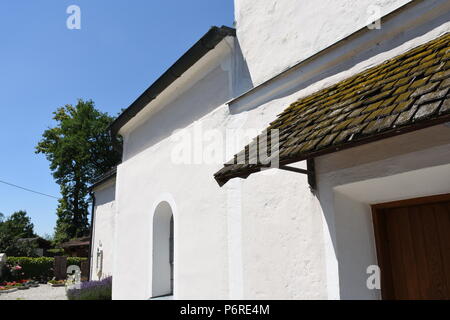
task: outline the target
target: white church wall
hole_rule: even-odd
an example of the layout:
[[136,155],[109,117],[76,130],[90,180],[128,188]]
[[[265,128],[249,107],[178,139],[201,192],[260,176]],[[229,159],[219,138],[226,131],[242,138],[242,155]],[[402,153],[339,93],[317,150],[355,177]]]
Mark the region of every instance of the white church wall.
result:
[[427,1],[418,1],[409,4],[382,19],[381,28],[372,30],[364,28],[346,39],[316,55],[311,57],[260,85],[230,101],[230,107],[234,113],[244,111],[281,101],[285,97],[297,99],[308,95],[373,66],[431,40],[450,30],[450,3],[445,0],[431,0]]
[[92,244],[93,244],[91,262],[91,278],[94,280],[98,280],[113,275],[113,262],[115,250],[114,245],[114,236],[116,221],[116,217],[115,186],[115,180],[113,179],[109,181],[93,190],[96,201],[94,219],[94,230]]
[[[242,182],[242,239],[244,291],[243,299],[327,299],[326,287],[325,258],[323,248],[322,221],[319,203],[310,190],[306,176],[301,174],[273,169],[272,172],[254,174]],[[301,167],[305,168],[306,164],[302,163]]]
[[[304,176],[278,171],[269,176],[253,176],[242,182],[242,188],[235,193],[240,199],[233,198],[233,183],[220,188],[212,176],[223,164],[174,164],[170,156],[177,144],[168,139],[140,153],[119,167],[119,227],[118,234],[128,233],[126,239],[119,239],[117,248],[121,260],[116,260],[115,299],[145,299],[151,296],[152,268],[151,264],[152,232],[152,208],[162,194],[170,194],[176,204],[178,213],[175,218],[175,299],[277,298],[326,298],[325,269],[323,256],[320,214],[312,213],[319,210],[317,200],[310,194]],[[219,128],[224,132],[226,122],[230,117],[225,106],[200,121],[204,128]],[[194,125],[187,128],[193,137],[195,129]]]
[[235,14],[237,25],[237,34],[254,83],[259,84],[298,62],[307,58],[344,38],[373,21],[377,11],[383,16],[409,2],[410,0],[318,0],[267,0],[263,1],[243,0],[235,0]]
[[[220,209],[226,197],[221,193],[211,194],[211,187],[218,188],[211,174],[217,166],[205,165],[201,160],[191,160],[197,163],[176,164],[172,158],[173,149],[181,142],[171,139],[175,131],[192,126],[192,123],[202,124],[207,128],[220,128],[225,118],[221,112],[214,111],[207,122],[199,120],[229,99],[232,94],[232,76],[230,72],[234,65],[231,53],[233,42],[226,40],[219,45],[178,81],[166,90],[167,96],[153,102],[149,108],[155,108],[147,114],[141,114],[132,121],[136,122],[123,132],[125,142],[124,161],[118,168],[118,228],[116,242],[116,250],[121,259],[115,259],[115,280],[113,284],[113,294],[115,299],[147,299],[152,297],[152,273],[153,207],[157,206],[161,195],[168,194],[178,208],[179,215],[174,214],[175,236],[174,254],[175,258],[175,298],[221,298],[227,296],[227,250],[226,217]],[[180,89],[180,82],[189,82],[189,90]],[[171,101],[167,106],[165,101]],[[177,98],[170,98],[171,94]]]
[[[332,51],[320,59],[311,61],[307,71],[303,72],[301,67],[298,71],[284,75],[274,81],[272,85],[265,85],[255,90],[242,99],[230,102],[230,112],[236,117],[246,117],[246,126],[250,128],[259,128],[259,132],[265,128],[289,105],[298,99],[320,90],[409,50],[410,49],[436,38],[450,30],[449,18],[450,14],[449,2],[437,0],[438,1],[420,1],[414,6],[392,18],[388,24],[384,24],[379,35],[376,50],[368,47],[359,51],[356,55],[340,61],[333,69],[323,74],[320,66],[327,62],[327,57],[334,59],[336,52]],[[331,210],[324,210],[322,200],[317,211],[311,210],[310,214],[317,214],[322,216],[323,224],[323,246],[322,250],[326,264],[326,277],[327,291],[326,296],[330,299],[340,299],[339,274],[339,267],[336,256],[334,216],[329,216]],[[348,41],[345,46],[359,45],[360,37]],[[402,23],[410,27],[406,30],[396,30]],[[247,179],[250,180],[259,175],[252,175]],[[310,69],[315,71],[305,75]],[[336,48],[337,52],[341,52],[341,48]],[[362,222],[368,218],[361,217]],[[295,89],[285,90],[290,87]],[[349,164],[353,163],[349,159]],[[352,204],[358,206],[362,204]]]
[[[115,260],[115,277],[113,294],[115,299],[149,299],[152,295],[152,209],[162,194],[168,194],[176,205],[178,213],[175,217],[175,299],[258,298],[324,298],[326,293],[324,279],[325,269],[321,247],[321,215],[311,215],[311,210],[318,210],[318,203],[309,191],[305,177],[275,170],[269,175],[251,177],[240,186],[233,187],[232,183],[220,188],[213,177],[214,172],[220,169],[224,161],[245,144],[239,131],[230,132],[231,128],[249,130],[247,138],[251,138],[273,118],[280,109],[256,109],[249,113],[231,114],[228,106],[223,105],[185,127],[185,134],[193,139],[199,133],[227,135],[228,142],[240,138],[240,143],[232,145],[227,154],[212,162],[205,158],[199,160],[193,155],[187,163],[175,164],[172,156],[180,142],[168,136],[148,147],[144,137],[151,139],[151,125],[144,123],[124,137],[126,146],[131,141],[137,145],[126,149],[125,161],[118,167],[118,226],[116,242],[116,249],[120,258]],[[177,107],[189,110],[192,103],[199,104],[212,91],[217,90],[217,80],[211,79],[196,84],[178,99],[181,103]],[[159,124],[169,122],[173,119],[173,113],[162,110],[158,117]],[[208,155],[208,150],[213,142],[205,136],[201,147],[204,156]],[[225,78],[216,68],[211,74],[221,79]],[[232,90],[230,82],[221,87],[222,91]],[[287,178],[294,182],[286,185]],[[169,106],[167,110],[175,108],[175,104]],[[137,153],[132,150],[145,149]]]
[[153,214],[152,209],[161,202],[161,195],[169,194],[177,208],[178,214],[174,214],[175,236],[174,254],[175,264],[175,298],[190,298],[194,299],[209,298],[222,298],[227,296],[227,248],[226,217],[221,209],[226,199],[221,193],[212,193],[211,188],[216,187],[210,173],[215,167],[200,165],[177,165],[172,163],[171,154],[175,144],[165,141],[143,152],[122,164],[119,169],[119,187],[121,191],[118,196],[119,208],[119,233],[126,232],[128,237],[119,237],[116,248],[121,258],[116,261],[116,281],[113,285],[118,289],[113,291],[116,299],[149,299],[152,295],[152,282]]
[[[448,22],[435,27],[431,25],[411,34],[404,33],[404,43],[393,47],[389,40],[389,30],[383,30],[387,36],[379,43],[380,51],[360,61],[340,61],[342,68],[319,81],[308,84],[292,93],[270,98],[268,102],[236,106],[223,104],[228,99],[234,97],[248,85],[239,86],[238,79],[229,72],[238,65],[230,56],[229,41],[215,49],[210,58],[198,63],[184,81],[194,79],[187,90],[177,93],[177,85],[166,90],[165,96],[152,102],[152,108],[148,108],[122,130],[125,140],[124,162],[118,167],[117,194],[118,218],[116,236],[116,250],[113,289],[113,299],[149,299],[152,294],[152,208],[168,196],[177,208],[175,216],[175,298],[183,299],[222,298],[266,299],[325,298],[334,299],[351,296],[360,291],[370,298],[377,298],[361,289],[360,284],[339,282],[347,276],[340,273],[337,257],[339,245],[346,244],[347,240],[336,241],[343,229],[336,228],[342,221],[334,222],[334,189],[327,183],[319,185],[319,199],[311,195],[304,175],[275,170],[252,175],[245,180],[233,180],[220,189],[212,176],[234,152],[240,151],[245,144],[242,140],[228,149],[222,160],[205,163],[193,156],[190,163],[175,164],[172,155],[180,142],[173,139],[175,129],[186,129],[191,138],[211,128],[231,140],[243,134],[236,129],[247,130],[248,138],[253,138],[291,103],[300,97],[305,96],[436,37],[448,30]],[[245,44],[246,39],[240,39],[253,79],[260,67],[261,79],[281,68],[277,61],[295,61],[286,57],[274,59],[277,55],[272,50],[272,59],[264,61],[253,58],[258,51],[265,58],[266,48]],[[363,212],[351,228],[370,228],[365,203],[347,203],[348,194],[343,194],[339,206],[356,208]],[[369,252],[357,262],[363,265],[374,260]],[[211,142],[210,136],[194,148],[203,147],[206,153]],[[391,1],[392,6],[385,5],[387,11],[400,5],[400,1]],[[365,247],[370,247],[371,239],[360,236]],[[245,24],[238,34],[245,37]],[[278,51],[285,53],[289,48],[278,47]],[[278,35],[287,33],[279,26]],[[269,71],[264,75],[262,65]],[[269,28],[261,24],[261,31]],[[401,44],[401,35],[395,38]],[[217,92],[217,85],[221,86],[222,91]],[[323,7],[321,13],[330,10]]]

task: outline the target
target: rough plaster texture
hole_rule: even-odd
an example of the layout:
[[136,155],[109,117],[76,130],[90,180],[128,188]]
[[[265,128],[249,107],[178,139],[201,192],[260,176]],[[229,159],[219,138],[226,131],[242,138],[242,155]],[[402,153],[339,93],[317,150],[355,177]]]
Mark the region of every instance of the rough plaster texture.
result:
[[[152,267],[149,258],[152,248],[152,208],[160,194],[170,193],[179,209],[175,219],[175,279],[175,298],[204,299],[229,298],[229,278],[228,267],[233,261],[235,252],[228,253],[228,228],[241,228],[243,273],[243,298],[325,298],[324,271],[320,214],[311,215],[311,208],[317,207],[317,201],[309,194],[304,177],[281,172],[268,176],[256,176],[243,183],[242,204],[242,220],[234,221],[228,227],[227,196],[228,190],[219,188],[211,174],[221,165],[175,165],[169,157],[174,144],[164,141],[120,165],[118,184],[124,191],[119,191],[118,196],[119,209],[118,234],[127,233],[127,237],[118,237],[117,253],[121,258],[116,263],[114,286],[121,289],[114,290],[115,298],[150,298]],[[218,125],[223,122],[223,112],[217,112],[204,122]],[[297,179],[297,183],[286,184],[286,179]],[[302,196],[302,191],[306,191],[307,202]]]
[[235,13],[237,25],[237,34],[254,83],[259,84],[285,69],[342,39],[373,21],[373,11],[374,5],[378,7],[382,16],[411,1],[409,0],[316,0],[290,0],[267,0],[263,1],[245,0],[235,0]]
[[[368,145],[364,151],[349,155],[346,151],[318,159],[319,196],[314,196],[309,189],[304,175],[276,170],[252,175],[244,181],[237,180],[219,188],[212,176],[232,154],[240,150],[246,142],[240,129],[248,129],[248,140],[267,126],[292,101],[342,79],[436,37],[449,29],[448,20],[444,22],[417,19],[423,10],[411,15],[411,32],[395,33],[395,42],[390,37],[390,28],[382,29],[376,51],[366,51],[355,60],[340,59],[338,68],[324,74],[316,67],[316,76],[322,75],[322,79],[304,84],[288,94],[277,95],[277,90],[285,89],[283,82],[273,89],[271,97],[261,102],[257,93],[251,97],[251,103],[238,106],[223,104],[229,99],[237,96],[250,86],[250,78],[257,83],[363,26],[366,22],[362,14],[369,1],[258,1],[237,1],[238,34],[248,68],[240,55],[237,44],[224,41],[125,127],[121,131],[125,139],[124,160],[118,169],[116,193],[117,216],[115,238],[113,299],[147,299],[152,296],[153,216],[158,204],[168,202],[174,215],[175,239],[175,275],[174,294],[176,299],[298,299],[379,298],[379,292],[366,291],[364,266],[376,262],[369,204],[376,199],[367,195],[380,195],[376,201],[392,200],[383,191],[380,175],[389,180],[392,198],[410,197],[445,189],[440,187],[417,190],[398,188],[403,173],[407,175],[410,182],[424,174],[424,170],[433,170],[431,177],[437,178],[444,168],[446,135],[443,130],[443,141],[435,146],[419,134],[419,144],[403,143],[386,144],[381,154],[377,145]],[[174,130],[185,129],[185,136],[194,138],[199,127],[229,134],[228,139],[240,141],[227,149],[227,155],[215,163],[192,162],[188,164],[175,164],[171,155],[180,143],[174,139]],[[384,12],[391,11],[407,1],[381,1]],[[330,24],[333,7],[338,20],[342,26]],[[211,140],[205,139],[199,145],[206,150]],[[296,37],[291,35],[294,30],[306,30]],[[358,162],[361,154],[372,156]],[[309,13],[302,19],[296,19],[305,12]],[[400,170],[386,170],[386,165]],[[401,149],[408,144],[414,149]],[[430,153],[433,161],[423,156]],[[304,168],[304,163],[294,164]],[[397,190],[406,190],[402,195]]]
[[[115,180],[110,180],[94,190],[96,200],[94,224],[93,245],[91,261],[91,276],[94,281],[108,276],[113,275],[114,243],[114,237],[116,218],[115,187]],[[97,256],[98,249],[103,250],[103,260],[101,263]]]
[[[266,175],[251,177],[235,194],[242,199],[233,199],[231,187],[219,188],[212,175],[222,164],[226,157],[210,164],[177,164],[170,158],[178,142],[164,135],[150,146],[148,141],[153,117],[125,135],[125,144],[130,143],[134,146],[126,148],[125,161],[118,167],[117,192],[118,219],[117,223],[116,254],[114,274],[113,293],[115,299],[148,299],[152,294],[152,210],[158,202],[162,194],[169,194],[176,206],[178,214],[174,212],[175,238],[175,299],[209,299],[237,297],[246,298],[326,298],[325,269],[321,243],[321,215],[310,216],[312,208],[318,209],[318,203],[308,190],[305,178],[279,171]],[[280,109],[265,110],[261,109],[231,115],[227,106],[222,105],[186,127],[187,132],[193,137],[199,125],[205,130],[213,129],[224,134],[231,129],[260,129],[270,121]],[[207,81],[200,81],[178,99],[182,103],[169,106],[172,112],[162,110],[156,117],[162,123],[177,123],[173,116],[177,111],[171,108],[195,108],[208,112],[211,101],[200,99],[220,85],[223,92],[230,92],[225,88],[232,86],[230,82],[223,84],[224,79],[229,79],[230,69],[223,69],[223,63],[220,69],[212,68]],[[227,156],[241,148],[245,142],[241,140]],[[239,140],[240,131],[235,131],[229,139]],[[170,132],[180,126],[175,125],[160,129]],[[286,185],[286,178],[296,179],[295,183]],[[225,102],[230,96],[215,95]],[[206,150],[209,141],[203,141],[202,145]],[[252,138],[256,131],[252,131],[248,138]],[[306,201],[301,196],[305,192]]]

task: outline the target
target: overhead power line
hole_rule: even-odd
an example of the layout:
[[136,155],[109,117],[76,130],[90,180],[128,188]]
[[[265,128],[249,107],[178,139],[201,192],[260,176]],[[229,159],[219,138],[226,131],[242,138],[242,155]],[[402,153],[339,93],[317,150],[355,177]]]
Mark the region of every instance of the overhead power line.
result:
[[58,197],[50,195],[40,192],[23,187],[17,185],[4,181],[0,180],[0,183],[14,187],[20,189],[37,194],[48,197],[56,199],[60,199]]

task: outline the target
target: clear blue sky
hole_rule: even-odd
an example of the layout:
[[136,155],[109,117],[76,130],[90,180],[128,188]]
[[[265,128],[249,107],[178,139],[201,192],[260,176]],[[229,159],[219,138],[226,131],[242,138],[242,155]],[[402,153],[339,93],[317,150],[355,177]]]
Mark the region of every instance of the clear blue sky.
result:
[[[76,98],[93,99],[100,110],[116,115],[121,109],[129,106],[150,84],[188,49],[213,25],[233,25],[233,0],[193,0],[189,1],[173,0],[74,0],[70,1],[58,0],[2,0],[0,5],[0,179],[48,194],[59,196],[59,187],[54,182],[45,156],[34,154],[34,148],[44,130],[52,124],[52,113],[57,107],[76,102]],[[57,200],[41,196],[0,184],[0,212],[7,215],[22,209],[28,212],[38,234],[52,234],[56,219]],[[74,4],[81,8],[81,30],[66,29],[67,7]]]

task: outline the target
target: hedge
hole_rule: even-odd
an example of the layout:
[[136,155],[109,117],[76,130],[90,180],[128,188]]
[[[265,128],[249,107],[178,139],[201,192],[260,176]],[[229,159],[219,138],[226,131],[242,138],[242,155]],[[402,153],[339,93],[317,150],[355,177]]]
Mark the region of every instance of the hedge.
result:
[[64,254],[64,249],[58,248],[54,248],[56,249],[50,249],[46,250],[45,256],[48,257],[63,256]]
[[[22,267],[23,276],[22,274],[20,278],[27,279],[51,279],[54,275],[53,270],[54,258],[50,257],[40,257],[36,258],[24,257],[7,257],[7,264],[12,266],[19,265]],[[67,257],[67,266],[74,265],[81,266],[81,261],[87,261],[87,258],[71,257]]]

